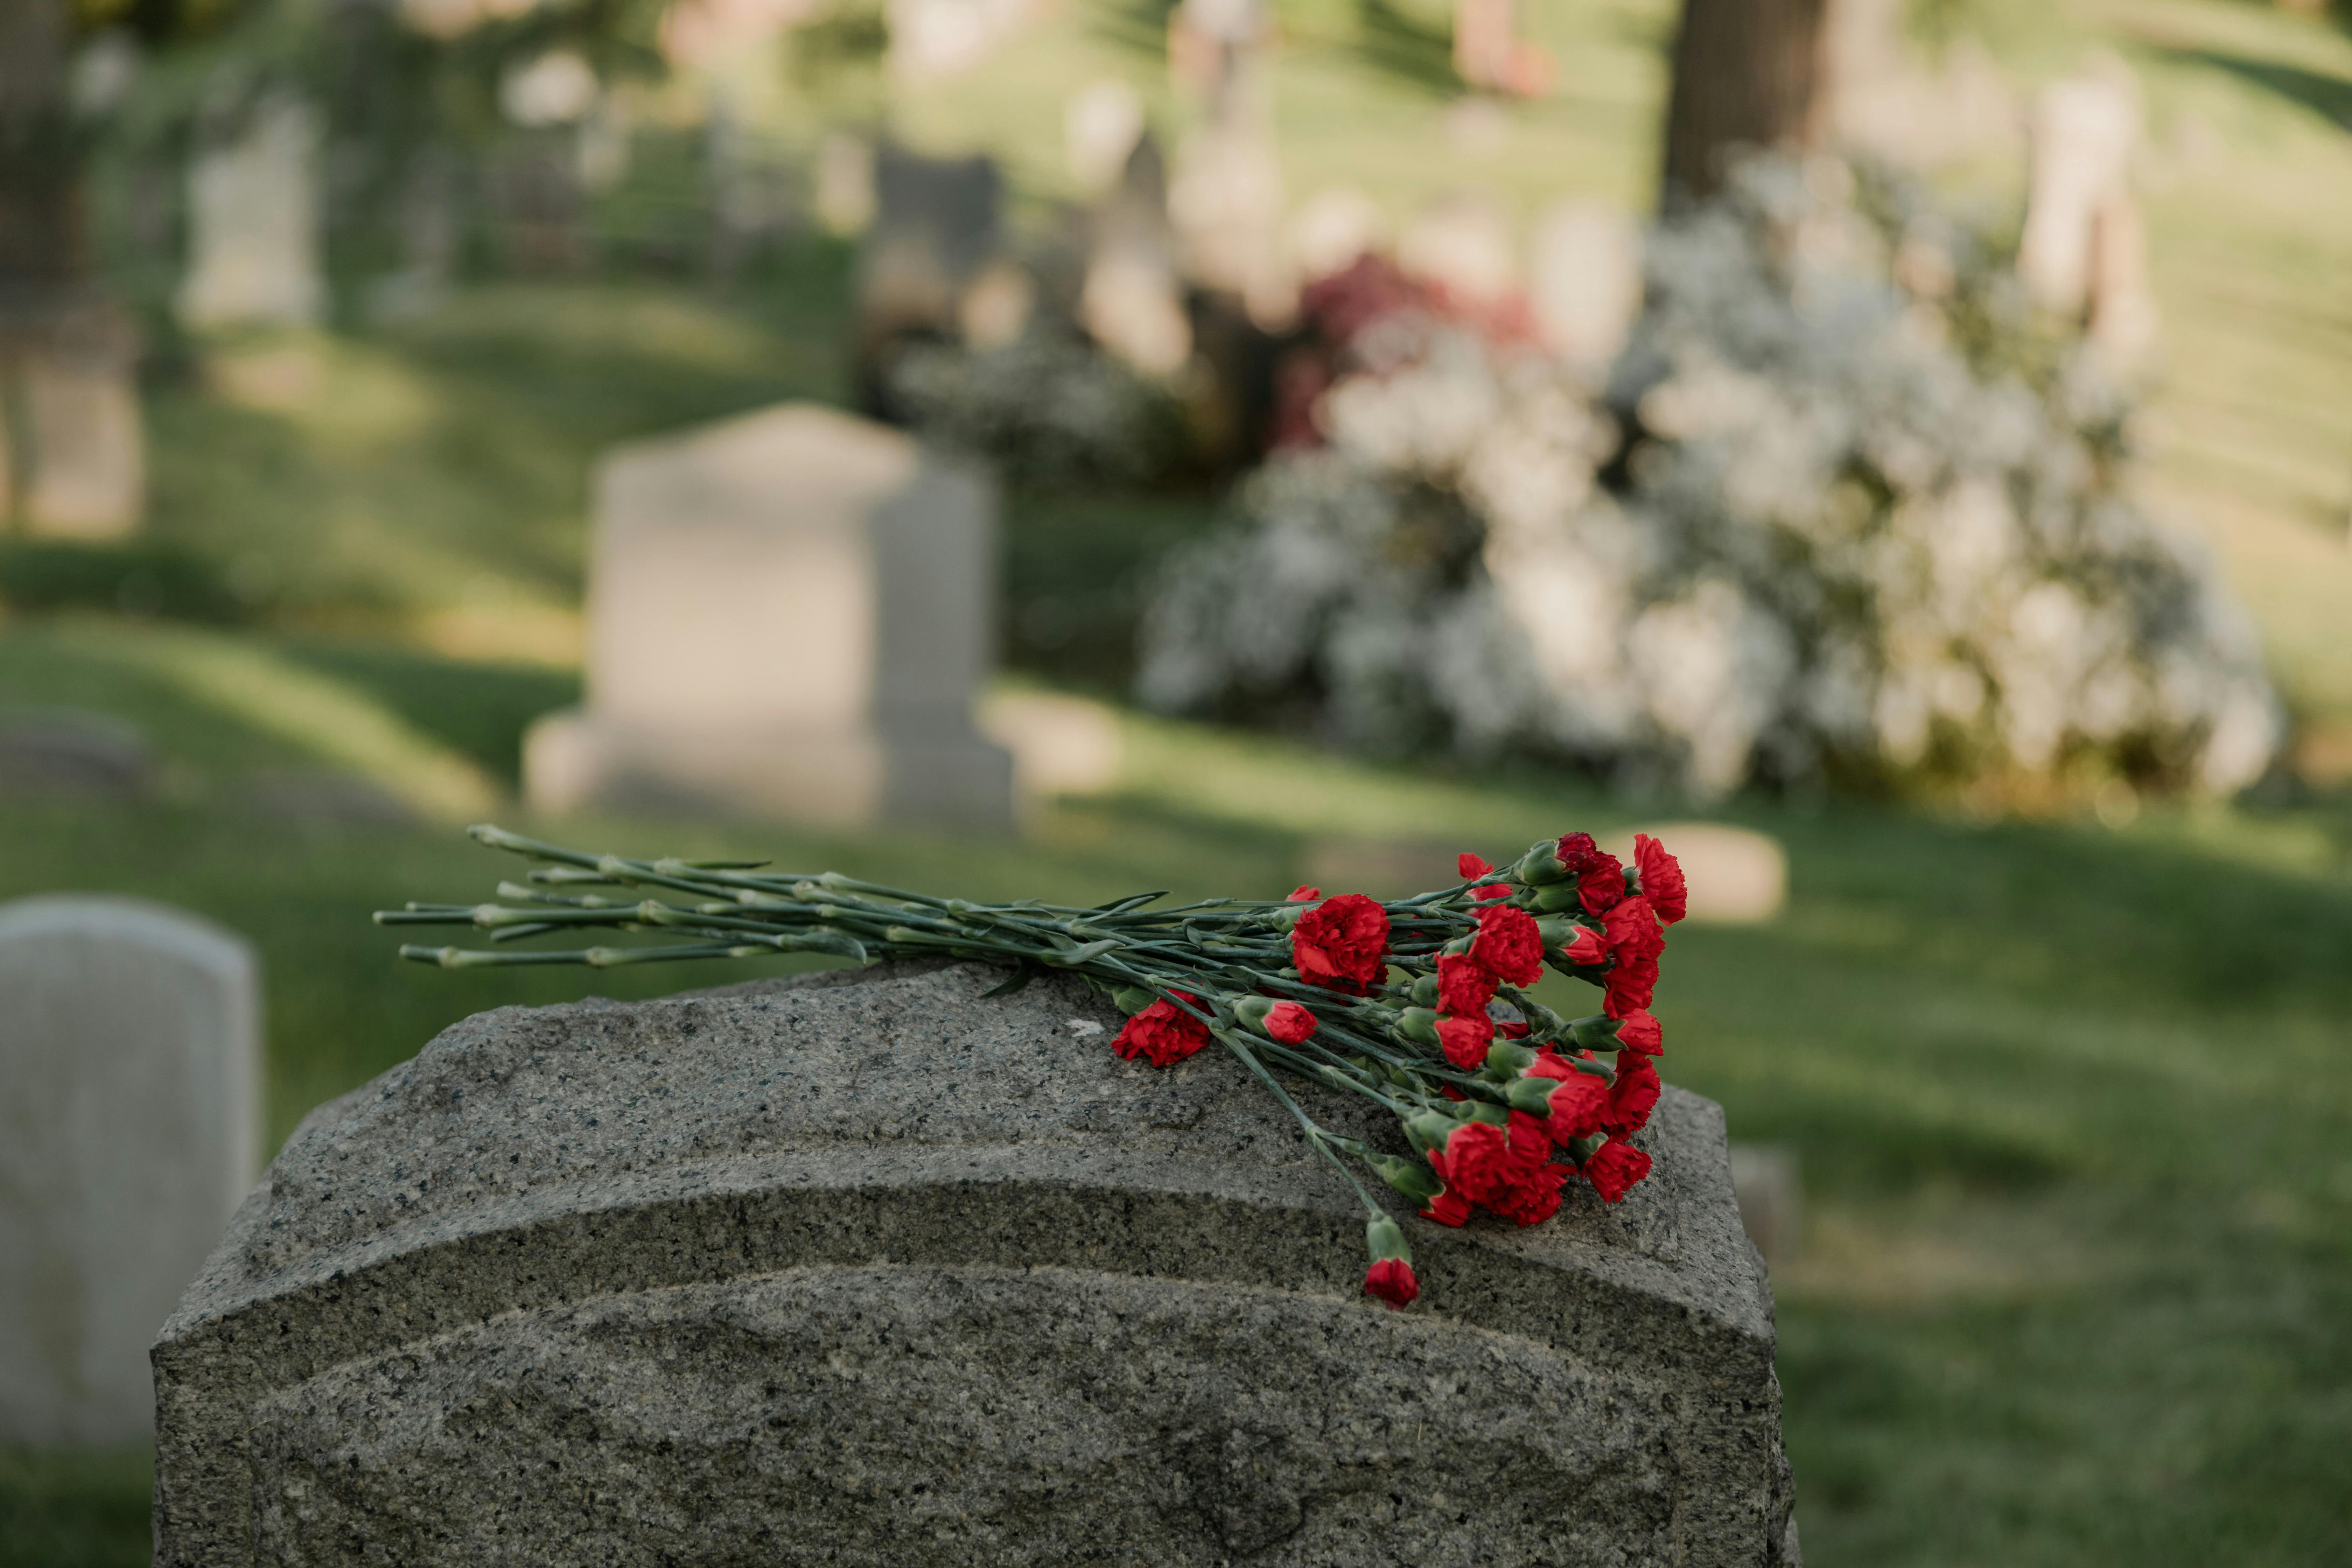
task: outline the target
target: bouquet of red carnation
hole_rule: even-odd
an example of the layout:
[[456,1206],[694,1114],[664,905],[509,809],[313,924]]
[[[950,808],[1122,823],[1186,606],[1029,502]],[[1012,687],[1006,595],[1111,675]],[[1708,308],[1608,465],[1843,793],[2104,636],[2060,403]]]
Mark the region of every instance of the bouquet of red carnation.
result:
[[[1370,1259],[1364,1289],[1399,1309],[1419,1293],[1404,1234],[1366,1191],[1350,1160],[1411,1199],[1425,1218],[1459,1226],[1479,1207],[1524,1226],[1550,1217],[1569,1180],[1584,1180],[1613,1204],[1649,1173],[1651,1158],[1630,1142],[1659,1099],[1660,1026],[1650,1012],[1666,929],[1685,914],[1685,885],[1677,861],[1654,839],[1636,835],[1634,865],[1626,868],[1583,833],[1544,841],[1502,870],[1471,853],[1459,857],[1459,885],[1391,902],[1300,887],[1285,901],[1215,900],[1160,909],[1150,892],[1086,910],[1036,903],[982,904],[887,888],[844,876],[778,873],[755,863],[635,859],[581,853],[478,826],[477,840],[547,862],[482,906],[412,905],[373,917],[383,925],[468,924],[489,931],[494,944],[593,926],[670,938],[643,946],[551,950],[403,946],[402,957],[447,967],[536,963],[597,965],[815,951],[856,960],[946,954],[1013,968],[1000,992],[1016,989],[1043,969],[1070,970],[1109,996],[1129,1016],[1113,1047],[1121,1057],[1171,1067],[1214,1041],[1237,1059],[1296,1116],[1308,1142],[1363,1198]],[[1414,1158],[1388,1154],[1320,1127],[1282,1089],[1277,1070],[1370,1098],[1397,1116]],[[1567,1020],[1528,994],[1547,966],[1602,989],[1599,1013]]]

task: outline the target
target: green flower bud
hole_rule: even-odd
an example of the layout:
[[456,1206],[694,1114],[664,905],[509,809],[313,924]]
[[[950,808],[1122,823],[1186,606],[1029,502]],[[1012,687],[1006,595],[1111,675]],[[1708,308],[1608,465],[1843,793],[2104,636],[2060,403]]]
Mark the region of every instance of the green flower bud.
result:
[[1618,1048],[1617,1037],[1620,1021],[1601,1015],[1575,1019],[1567,1026],[1579,1047],[1599,1051],[1612,1051]]
[[1507,1089],[1507,1097],[1512,1109],[1538,1117],[1549,1116],[1549,1097],[1559,1086],[1554,1079],[1523,1077],[1513,1079]]
[[1276,1005],[1276,999],[1255,994],[1249,994],[1232,998],[1230,1002],[1231,1011],[1243,1026],[1255,1032],[1263,1033],[1264,1021]]
[[1434,1110],[1425,1110],[1402,1120],[1402,1125],[1410,1140],[1423,1150],[1443,1150],[1460,1122],[1454,1117]]
[[1490,1046],[1486,1059],[1486,1070],[1498,1075],[1498,1079],[1515,1077],[1533,1066],[1538,1058],[1535,1051],[1516,1042],[1498,1039]]
[[1367,1156],[1367,1163],[1387,1184],[1409,1199],[1418,1207],[1433,1200],[1444,1189],[1444,1184],[1424,1161],[1383,1155]]
[[1438,1015],[1430,1007],[1415,1006],[1404,1010],[1392,1026],[1393,1032],[1403,1038],[1433,1047],[1440,1045],[1440,1038],[1436,1027]]
[[1531,847],[1515,868],[1513,875],[1521,882],[1536,886],[1559,883],[1568,874],[1568,868],[1557,858],[1558,839],[1541,841]]
[[1534,900],[1534,907],[1539,913],[1567,913],[1578,911],[1583,908],[1579,883],[1572,881],[1556,883],[1538,889]]
[[1434,1008],[1439,1002],[1439,989],[1436,976],[1433,973],[1421,976],[1412,983],[1407,994],[1413,1004],[1424,1008]]
[[1145,1010],[1158,999],[1155,993],[1145,987],[1121,986],[1112,992],[1112,1000],[1123,1014],[1132,1016]]
[[1505,1107],[1484,1101],[1470,1101],[1464,1106],[1468,1120],[1484,1122],[1498,1127],[1508,1127],[1508,1113]]
[[1411,1252],[1401,1226],[1392,1218],[1384,1215],[1367,1223],[1366,1230],[1369,1253],[1374,1261],[1391,1258],[1411,1262]]

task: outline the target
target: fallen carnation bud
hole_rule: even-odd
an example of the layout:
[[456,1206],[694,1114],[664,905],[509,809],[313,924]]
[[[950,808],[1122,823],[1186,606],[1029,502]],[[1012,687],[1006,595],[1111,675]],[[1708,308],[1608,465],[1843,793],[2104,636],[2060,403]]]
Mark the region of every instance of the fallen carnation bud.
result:
[[[1115,1052],[1125,1059],[1142,1059],[1156,1067],[1168,1067],[1182,1061],[1209,1043],[1211,1037],[1207,1026],[1164,997],[1130,1017],[1114,1042]],[[1198,997],[1187,993],[1173,993],[1187,1003],[1198,1005]]]
[[1580,1170],[1607,1204],[1621,1202],[1627,1193],[1648,1174],[1652,1167],[1651,1156],[1619,1139],[1612,1138],[1585,1160]]
[[1419,1284],[1412,1265],[1403,1259],[1390,1258],[1374,1261],[1366,1271],[1364,1292],[1382,1301],[1391,1309],[1400,1310],[1410,1306],[1419,1296]]

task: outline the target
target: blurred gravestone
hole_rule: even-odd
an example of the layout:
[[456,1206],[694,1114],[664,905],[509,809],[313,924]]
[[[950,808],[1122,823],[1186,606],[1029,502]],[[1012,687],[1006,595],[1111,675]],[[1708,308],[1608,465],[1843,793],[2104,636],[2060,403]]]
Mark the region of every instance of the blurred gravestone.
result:
[[0,796],[49,795],[78,799],[136,797],[152,785],[153,763],[144,739],[134,727],[105,715],[67,710],[0,711]]
[[1625,210],[1601,202],[1576,199],[1553,205],[1540,217],[1534,236],[1529,299],[1542,342],[1592,384],[1601,384],[1625,343],[1641,304],[1643,282],[1639,228]]
[[[1717,1107],[1670,1087],[1636,1142],[1657,1161],[1652,1178],[1613,1208],[1581,1185],[1544,1226],[1442,1227],[1408,1215],[1426,1306],[1391,1313],[1363,1297],[1363,1210],[1272,1099],[1217,1052],[1165,1071],[1112,1058],[1117,1012],[1066,974],[999,996],[1002,970],[891,964],[635,1004],[503,1009],[465,1020],[375,1082],[310,1114],[158,1340],[157,1568],[296,1563],[859,1564],[1608,1564],[1795,1568],[1769,1288],[1738,1225]],[[1362,1101],[1301,1081],[1294,1092],[1326,1127],[1401,1151],[1392,1121]]]
[[525,739],[526,791],[539,808],[701,809],[837,825],[917,820],[1004,831],[1013,820],[1011,759],[973,730],[972,701],[989,663],[995,499],[982,477],[928,453],[902,433],[814,405],[788,405],[611,454],[600,468],[589,592],[590,637],[586,707],[542,720]]
[[2079,75],[2045,85],[2035,100],[2032,121],[2032,153],[2026,219],[2019,245],[2018,272],[2031,299],[2047,310],[2088,320],[2092,336],[2113,364],[2127,368],[2152,348],[2158,327],[2157,309],[2147,270],[2144,228],[2131,184],[2133,161],[2141,138],[2141,114],[2135,84],[2121,62],[2108,61]]
[[[1684,822],[1651,825],[1640,829],[1664,845],[1681,862],[1688,889],[1688,918],[1700,923],[1734,924],[1761,923],[1778,914],[1787,900],[1788,859],[1779,842],[1765,834],[1720,823]],[[1634,852],[1631,833],[1609,841],[1605,847],[1630,865]]]
[[830,233],[842,237],[864,232],[874,219],[877,200],[875,148],[869,142],[845,133],[833,132],[821,140],[815,155],[814,207],[819,222]]
[[1449,299],[1467,308],[1493,308],[1502,303],[1519,284],[1510,219],[1499,202],[1487,193],[1465,191],[1440,197],[1421,210],[1404,230],[1399,241],[1398,260],[1404,272],[1441,289]]
[[1308,199],[1288,223],[1286,239],[1291,264],[1301,279],[1309,282],[1346,271],[1360,257],[1385,249],[1389,238],[1386,218],[1379,205],[1360,191],[1344,187],[1326,187]]
[[1729,1145],[1730,1171],[1742,1226],[1768,1263],[1779,1264],[1793,1260],[1801,1251],[1802,1233],[1802,1199],[1797,1154],[1786,1146],[1734,1142]]
[[325,288],[320,267],[317,181],[320,135],[315,113],[300,100],[280,94],[262,99],[249,110],[236,137],[197,154],[189,181],[189,270],[177,297],[177,311],[184,324],[198,329],[256,324],[314,324],[324,313]]
[[884,0],[889,41],[887,61],[890,74],[904,85],[919,86],[975,68],[1026,20],[1032,9],[1030,0]]
[[1068,170],[1079,187],[1089,194],[1102,191],[1118,180],[1129,166],[1129,158],[1145,133],[1145,106],[1132,87],[1116,79],[1105,79],[1091,83],[1072,95],[1065,112],[1066,154]]
[[258,1002],[256,962],[246,942],[210,923],[166,908],[120,899],[60,896],[0,905],[0,1443],[120,1443],[146,1437],[154,1416],[147,1348],[251,1184],[258,1130]]
[[1118,187],[1099,205],[1094,216],[1092,241],[1079,301],[1080,320],[1095,341],[1109,353],[1147,374],[1169,375],[1181,369],[1192,355],[1192,340],[1167,209],[1166,177],[1157,142],[1148,133],[1133,145]]
[[875,165],[876,215],[862,248],[857,281],[856,335],[861,381],[869,407],[880,407],[882,367],[892,347],[907,340],[951,339],[958,334],[963,294],[995,257],[1001,243],[1001,181],[993,162],[984,157],[941,161],[885,147]]
[[22,322],[9,321],[5,301],[0,301],[0,409],[16,402],[22,444],[10,447],[4,417],[0,421],[0,518],[8,511],[9,489],[16,486],[26,531],[47,536],[98,540],[119,538],[135,530],[143,512],[145,491],[143,425],[136,375],[136,336],[126,315],[93,295]]

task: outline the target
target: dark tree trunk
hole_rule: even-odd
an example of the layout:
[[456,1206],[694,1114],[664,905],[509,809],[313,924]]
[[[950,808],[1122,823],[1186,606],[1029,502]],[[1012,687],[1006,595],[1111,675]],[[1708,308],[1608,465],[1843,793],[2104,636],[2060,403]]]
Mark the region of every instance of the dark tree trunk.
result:
[[87,276],[88,259],[80,196],[81,149],[68,113],[66,86],[67,20],[63,0],[0,0],[0,296],[13,296],[19,306],[66,291]]
[[1662,206],[1705,196],[1720,186],[1729,155],[1739,150],[1810,147],[1823,129],[1826,75],[1822,59],[1825,0],[1685,0],[1673,58],[1673,77],[1665,140]]

